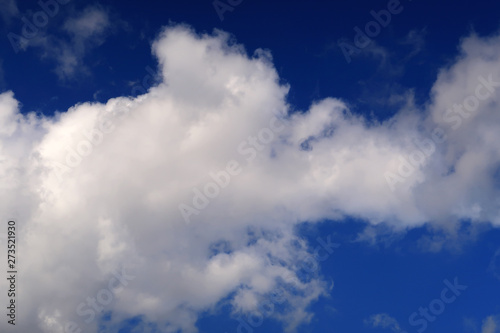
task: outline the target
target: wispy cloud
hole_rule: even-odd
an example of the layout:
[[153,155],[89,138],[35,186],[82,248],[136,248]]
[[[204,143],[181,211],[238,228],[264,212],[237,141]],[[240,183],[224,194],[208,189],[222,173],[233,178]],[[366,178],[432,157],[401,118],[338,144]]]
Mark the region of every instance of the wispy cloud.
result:
[[42,44],[44,48],[45,54],[56,58],[58,63],[56,72],[61,79],[67,79],[73,77],[77,71],[82,71],[86,69],[83,60],[86,54],[96,47],[104,43],[105,39],[110,28],[109,16],[105,10],[99,7],[87,7],[83,12],[76,16],[67,19],[64,23],[62,29],[70,35],[69,42],[55,39],[46,39],[46,44]]
[[481,332],[482,333],[499,333],[500,331],[500,316],[490,316],[483,320],[483,322]]
[[78,75],[86,75],[91,74],[84,60],[86,56],[96,48],[103,44],[108,36],[120,26],[120,24],[111,24],[116,22],[112,22],[111,17],[106,9],[97,5],[86,7],[82,12],[74,13],[64,20],[57,34],[49,32],[54,29],[49,29],[43,33],[39,33],[34,37],[24,42],[22,49],[31,47],[41,51],[41,57],[56,62],[55,72],[61,80],[68,80],[73,79]]
[[0,0],[0,15],[2,19],[6,25],[10,25],[13,19],[14,18],[19,16],[19,10],[17,6],[16,0]]
[[[499,132],[500,90],[491,90],[491,97],[473,112],[467,112],[458,134],[444,116],[453,105],[476,90],[479,75],[489,78],[493,86],[500,78],[500,37],[481,38],[474,35],[464,38],[457,61],[443,68],[424,107],[406,102],[395,116],[381,123],[352,113],[347,102],[333,97],[316,101],[306,110],[296,113],[286,100],[290,87],[281,81],[268,51],[258,50],[251,55],[228,34],[217,30],[212,34],[198,34],[184,25],[173,25],[163,29],[152,47],[160,67],[161,83],[137,97],[116,97],[104,103],[82,102],[53,117],[22,114],[12,92],[0,94],[0,173],[2,180],[0,210],[19,217],[24,278],[20,282],[19,302],[27,314],[19,327],[22,332],[56,331],[71,322],[91,331],[99,324],[113,326],[120,320],[142,315],[145,323],[156,323],[161,329],[195,331],[199,313],[211,309],[222,300],[244,310],[253,308],[256,297],[269,294],[280,282],[290,287],[289,307],[274,314],[291,330],[312,318],[309,305],[329,290],[319,271],[304,278],[301,263],[313,251],[295,232],[296,224],[355,216],[375,225],[385,223],[387,229],[402,230],[429,224],[445,228],[462,220],[500,225],[498,171],[500,165]],[[63,55],[61,77],[70,77],[90,49],[104,42],[109,26],[109,16],[93,6],[62,25],[70,39],[55,46]],[[397,172],[399,157],[411,154],[419,143],[438,126],[448,138],[427,162],[417,166],[414,174],[393,192],[384,178],[385,171]],[[210,174],[224,169],[235,158],[243,169],[187,226],[178,208],[181,202],[194,203],[194,189],[214,183]],[[105,308],[113,312],[113,322],[86,321],[87,316],[77,312],[83,301],[99,293],[121,267],[135,277]],[[370,324],[397,330],[400,326],[388,315],[380,314],[369,319]],[[284,130],[270,134],[263,130],[274,116],[281,121]],[[0,289],[5,288],[7,281],[2,279]]]
[[389,315],[385,313],[378,313],[380,314],[375,314],[371,316],[367,319],[365,320],[365,324],[369,325],[375,328],[380,328],[389,329],[394,332],[400,332],[401,330],[400,326],[397,320]]

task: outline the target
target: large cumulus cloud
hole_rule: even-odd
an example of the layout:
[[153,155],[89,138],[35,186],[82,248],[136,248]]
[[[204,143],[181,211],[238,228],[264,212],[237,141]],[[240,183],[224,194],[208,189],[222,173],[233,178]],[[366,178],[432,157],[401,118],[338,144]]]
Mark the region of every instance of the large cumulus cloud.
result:
[[[11,91],[0,95],[1,210],[18,221],[20,244],[20,330],[34,332],[64,332],[70,322],[87,331],[96,331],[100,317],[107,311],[113,313],[105,325],[112,326],[124,319],[136,316],[170,330],[196,331],[197,314],[224,300],[231,303],[235,312],[249,312],[280,283],[290,286],[289,307],[275,315],[291,328],[311,318],[306,306],[326,292],[328,285],[315,274],[306,279],[297,274],[299,262],[310,250],[293,232],[296,223],[355,216],[375,224],[386,222],[399,230],[428,223],[452,224],[461,219],[498,224],[499,191],[498,108],[499,90],[495,90],[457,127],[450,118],[454,103],[464,103],[481,82],[478,77],[500,79],[500,39],[471,36],[463,40],[459,58],[440,72],[427,105],[417,107],[410,96],[398,115],[382,123],[351,113],[347,104],[336,97],[313,102],[306,112],[291,112],[286,98],[289,87],[281,83],[268,51],[258,50],[251,56],[226,33],[218,31],[211,35],[198,35],[185,25],[165,28],[152,47],[161,67],[163,82],[138,98],[118,97],[105,103],[81,103],[51,118],[22,113]],[[105,289],[113,291],[113,299],[93,318],[86,298],[105,297]],[[218,194],[193,203],[215,176],[230,184],[219,186]],[[129,275],[126,285],[117,286],[116,274]],[[189,207],[189,224],[179,207]],[[401,163],[414,163],[408,173]],[[238,173],[227,173],[228,164]]]

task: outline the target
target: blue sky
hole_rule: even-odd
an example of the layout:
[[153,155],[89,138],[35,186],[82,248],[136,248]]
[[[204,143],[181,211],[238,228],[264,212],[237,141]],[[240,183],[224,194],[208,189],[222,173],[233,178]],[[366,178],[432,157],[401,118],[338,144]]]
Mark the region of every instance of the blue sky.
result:
[[[429,5],[422,1],[406,1],[400,5],[404,10],[392,18],[390,24],[374,39],[377,45],[386,49],[389,57],[387,64],[365,51],[348,66],[337,43],[339,39],[353,40],[355,26],[362,27],[372,19],[370,10],[378,11],[387,8],[387,2],[371,3],[361,1],[335,4],[323,1],[312,1],[307,4],[297,1],[290,1],[286,4],[263,1],[242,2],[232,11],[225,12],[221,22],[211,2],[196,1],[174,2],[144,2],[139,12],[134,1],[116,3],[103,1],[94,3],[109,12],[116,25],[96,51],[85,53],[85,61],[92,69],[92,76],[85,76],[85,83],[75,77],[60,81],[54,73],[55,59],[43,58],[43,49],[32,48],[28,51],[15,53],[8,40],[1,51],[3,62],[3,90],[14,90],[28,110],[38,109],[42,112],[64,110],[80,101],[94,100],[94,93],[100,102],[115,96],[132,94],[129,81],[139,81],[148,74],[145,67],[156,68],[156,61],[150,51],[150,44],[161,28],[171,22],[189,24],[199,32],[211,32],[215,27],[229,32],[250,51],[260,48],[272,50],[280,76],[293,86],[289,98],[297,108],[306,108],[311,100],[331,96],[341,96],[352,101],[365,100],[361,97],[372,99],[373,90],[383,81],[386,94],[395,89],[416,89],[421,97],[425,99],[439,69],[455,57],[459,40],[473,31],[487,36],[498,29],[498,21],[493,3],[461,2],[452,1]],[[61,5],[60,10],[38,34],[53,34],[64,40],[68,40],[68,35],[60,32],[60,25],[70,14],[74,15],[88,6],[87,2],[70,1],[67,5]],[[41,9],[37,2],[18,2],[19,15],[24,14],[28,17]],[[23,24],[22,20],[13,18],[4,31],[20,34]],[[417,46],[419,39],[426,44],[417,57],[401,63]],[[397,86],[390,74],[399,63],[405,70],[397,78]],[[377,106],[367,102],[358,107],[370,110]],[[416,40],[403,43],[413,30]],[[383,108],[379,107],[377,114],[384,115]],[[38,89],[43,82],[46,89]],[[35,90],[39,95],[33,96]]]
[[[500,156],[499,143],[500,73],[500,5],[492,1],[297,1],[275,2],[257,0],[185,1],[39,1],[0,0],[2,45],[0,52],[0,172],[4,186],[0,188],[0,211],[18,221],[22,259],[17,328],[0,321],[1,332],[388,332],[437,332],[500,333]],[[92,311],[92,297],[99,302]]]

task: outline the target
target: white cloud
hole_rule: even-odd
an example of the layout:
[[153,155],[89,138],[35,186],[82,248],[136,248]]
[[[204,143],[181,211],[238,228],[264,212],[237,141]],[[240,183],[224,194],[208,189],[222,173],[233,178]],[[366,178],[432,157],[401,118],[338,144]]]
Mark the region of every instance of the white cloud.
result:
[[490,316],[483,320],[483,321],[482,330],[481,328],[481,333],[496,333],[500,332],[500,316]]
[[68,19],[64,24],[63,29],[67,31],[73,35],[76,39],[80,40],[84,40],[89,38],[95,35],[100,35],[107,29],[109,25],[109,21],[107,13],[103,10],[97,7],[87,7],[85,11],[79,16]]
[[88,6],[81,12],[66,19],[62,25],[63,34],[56,35],[52,34],[41,35],[29,40],[28,46],[36,47],[41,49],[45,58],[55,59],[57,63],[55,71],[59,78],[63,80],[74,78],[78,74],[88,74],[88,70],[84,62],[85,56],[93,49],[103,44],[113,29],[111,23],[107,10],[99,6]]
[[[75,321],[83,330],[96,331],[97,321],[85,322],[89,315],[79,316],[75,309],[107,287],[114,272],[123,268],[134,277],[105,309],[114,311],[109,326],[137,314],[170,330],[194,331],[198,312],[212,308],[227,296],[237,312],[249,311],[280,282],[296,292],[289,292],[287,311],[273,314],[291,329],[312,318],[306,307],[326,291],[325,283],[314,273],[308,280],[296,276],[299,260],[307,254],[307,247],[294,245],[293,227],[299,222],[341,218],[347,214],[402,229],[433,221],[440,225],[453,225],[457,219],[467,218],[499,224],[498,212],[499,194],[494,172],[500,164],[498,149],[498,91],[455,131],[440,119],[442,112],[456,101],[460,102],[476,87],[478,75],[499,74],[500,38],[481,39],[473,35],[462,42],[463,55],[440,74],[424,114],[410,102],[392,119],[379,125],[352,114],[342,100],[331,98],[316,102],[307,112],[288,114],[287,86],[281,85],[270,55],[259,49],[252,58],[224,32],[199,36],[184,26],[172,26],[162,32],[153,47],[165,81],[138,98],[117,97],[104,104],[83,102],[52,118],[21,114],[12,93],[0,94],[0,174],[2,178],[0,210],[19,220],[19,247],[22,251],[19,303],[23,321],[19,322],[20,331],[60,332],[69,321]],[[449,138],[416,173],[391,192],[383,173],[398,169],[398,157],[414,151],[413,137],[425,138],[436,125],[442,126]],[[178,209],[180,202],[192,205],[193,189],[212,181],[208,173],[222,171],[230,160],[237,160],[242,170],[187,226]],[[269,143],[250,148],[273,117],[281,118],[284,127]],[[56,169],[79,151],[84,155],[66,170]],[[108,118],[107,133],[84,135],[91,128],[102,128],[103,118]],[[76,20],[66,28],[76,34],[87,24]],[[104,22],[91,15],[89,26],[97,32]],[[215,244],[227,244],[227,251],[213,251]]]
[[379,313],[381,314],[376,314],[372,315],[369,319],[365,320],[366,325],[370,325],[375,328],[376,328],[380,327],[385,329],[389,329],[394,332],[399,332],[401,331],[400,326],[396,319],[385,313]]

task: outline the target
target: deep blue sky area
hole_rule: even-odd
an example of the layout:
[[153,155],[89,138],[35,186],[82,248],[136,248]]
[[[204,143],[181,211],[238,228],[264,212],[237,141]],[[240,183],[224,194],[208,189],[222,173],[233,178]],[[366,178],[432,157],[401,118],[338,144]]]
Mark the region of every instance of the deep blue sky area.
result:
[[[221,21],[211,0],[153,1],[87,1],[71,0],[38,32],[38,37],[55,36],[61,41],[68,41],[68,35],[63,33],[61,27],[66,18],[90,5],[99,6],[107,11],[116,24],[103,43],[93,47],[81,57],[86,69],[70,77],[61,78],[56,72],[57,61],[41,47],[29,47],[16,53],[7,36],[8,32],[20,33],[24,23],[16,17],[0,25],[0,92],[11,90],[20,102],[23,114],[34,111],[47,115],[65,111],[75,104],[90,101],[106,102],[109,98],[138,94],[137,86],[148,89],[155,80],[143,79],[159,69],[150,47],[164,25],[186,23],[199,33],[212,33],[215,28],[231,33],[251,56],[258,47],[272,52],[274,65],[283,83],[290,84],[288,100],[293,110],[306,111],[314,101],[329,97],[341,98],[357,113],[380,120],[388,119],[402,107],[396,96],[402,96],[413,89],[416,103],[423,110],[440,69],[453,63],[457,58],[461,39],[473,33],[483,36],[498,34],[500,26],[500,1],[401,0],[401,12],[391,16],[391,22],[374,37],[372,44],[346,60],[338,41],[353,43],[356,27],[364,28],[373,18],[369,12],[387,9],[389,0],[296,1],[244,0],[231,11],[225,12]],[[297,228],[297,233],[305,238],[311,247],[316,247],[318,237],[329,237],[339,245],[315,272],[332,286],[329,296],[323,296],[309,308],[315,314],[310,323],[299,326],[299,332],[337,332],[341,333],[380,332],[414,332],[493,333],[500,331],[480,331],[486,317],[500,313],[500,230],[462,221],[453,237],[426,226],[408,230],[384,231],[385,226],[371,226],[365,221],[347,218],[341,221],[325,221],[313,224],[306,221]],[[203,314],[198,322],[199,332],[282,332],[283,325],[270,317],[250,329],[242,329],[226,301],[221,301],[215,308]],[[428,321],[423,331],[417,330],[424,324],[410,325],[410,316],[440,297],[447,281],[453,284],[455,279],[465,287],[434,321]],[[18,1],[19,12],[29,19],[40,9],[36,0]],[[376,327],[368,321],[375,314],[387,314],[398,322],[397,326]],[[131,332],[143,319],[136,317],[124,323],[120,333]]]
[[[221,22],[211,1],[100,1],[95,3],[107,8],[122,23],[108,39],[93,52],[84,56],[91,73],[61,81],[54,73],[54,60],[43,56],[43,51],[38,48],[29,48],[16,54],[7,39],[3,38],[0,56],[3,61],[3,78],[0,82],[0,90],[12,90],[22,103],[24,112],[35,110],[49,114],[55,110],[63,111],[78,102],[95,100],[104,101],[113,96],[133,94],[128,82],[141,81],[148,73],[145,67],[156,68],[156,62],[150,51],[150,45],[162,27],[170,23],[188,23],[198,32],[212,32],[215,27],[232,33],[238,42],[244,44],[249,54],[259,47],[272,51],[275,65],[283,81],[291,85],[289,100],[294,108],[305,110],[313,100],[330,96],[343,98],[354,106],[361,113],[373,113],[382,120],[392,114],[396,106],[386,104],[391,92],[415,89],[417,101],[425,99],[440,67],[455,59],[459,39],[474,31],[481,35],[490,35],[499,28],[498,3],[491,1],[401,1],[402,12],[391,16],[391,21],[374,39],[376,46],[387,49],[388,58],[383,62],[366,48],[348,64],[337,42],[341,40],[353,41],[355,25],[362,28],[372,19],[370,10],[378,11],[387,8],[388,1],[295,1],[277,2],[245,0],[231,11],[225,12]],[[65,16],[90,4],[82,1],[72,1],[60,8],[60,12],[38,34],[58,33]],[[416,45],[403,43],[412,30],[424,38],[422,49],[417,55],[409,57]],[[36,1],[19,2],[19,10],[28,17],[40,9]],[[2,31],[19,33],[24,23],[19,20],[14,20],[8,27],[4,26]]]

